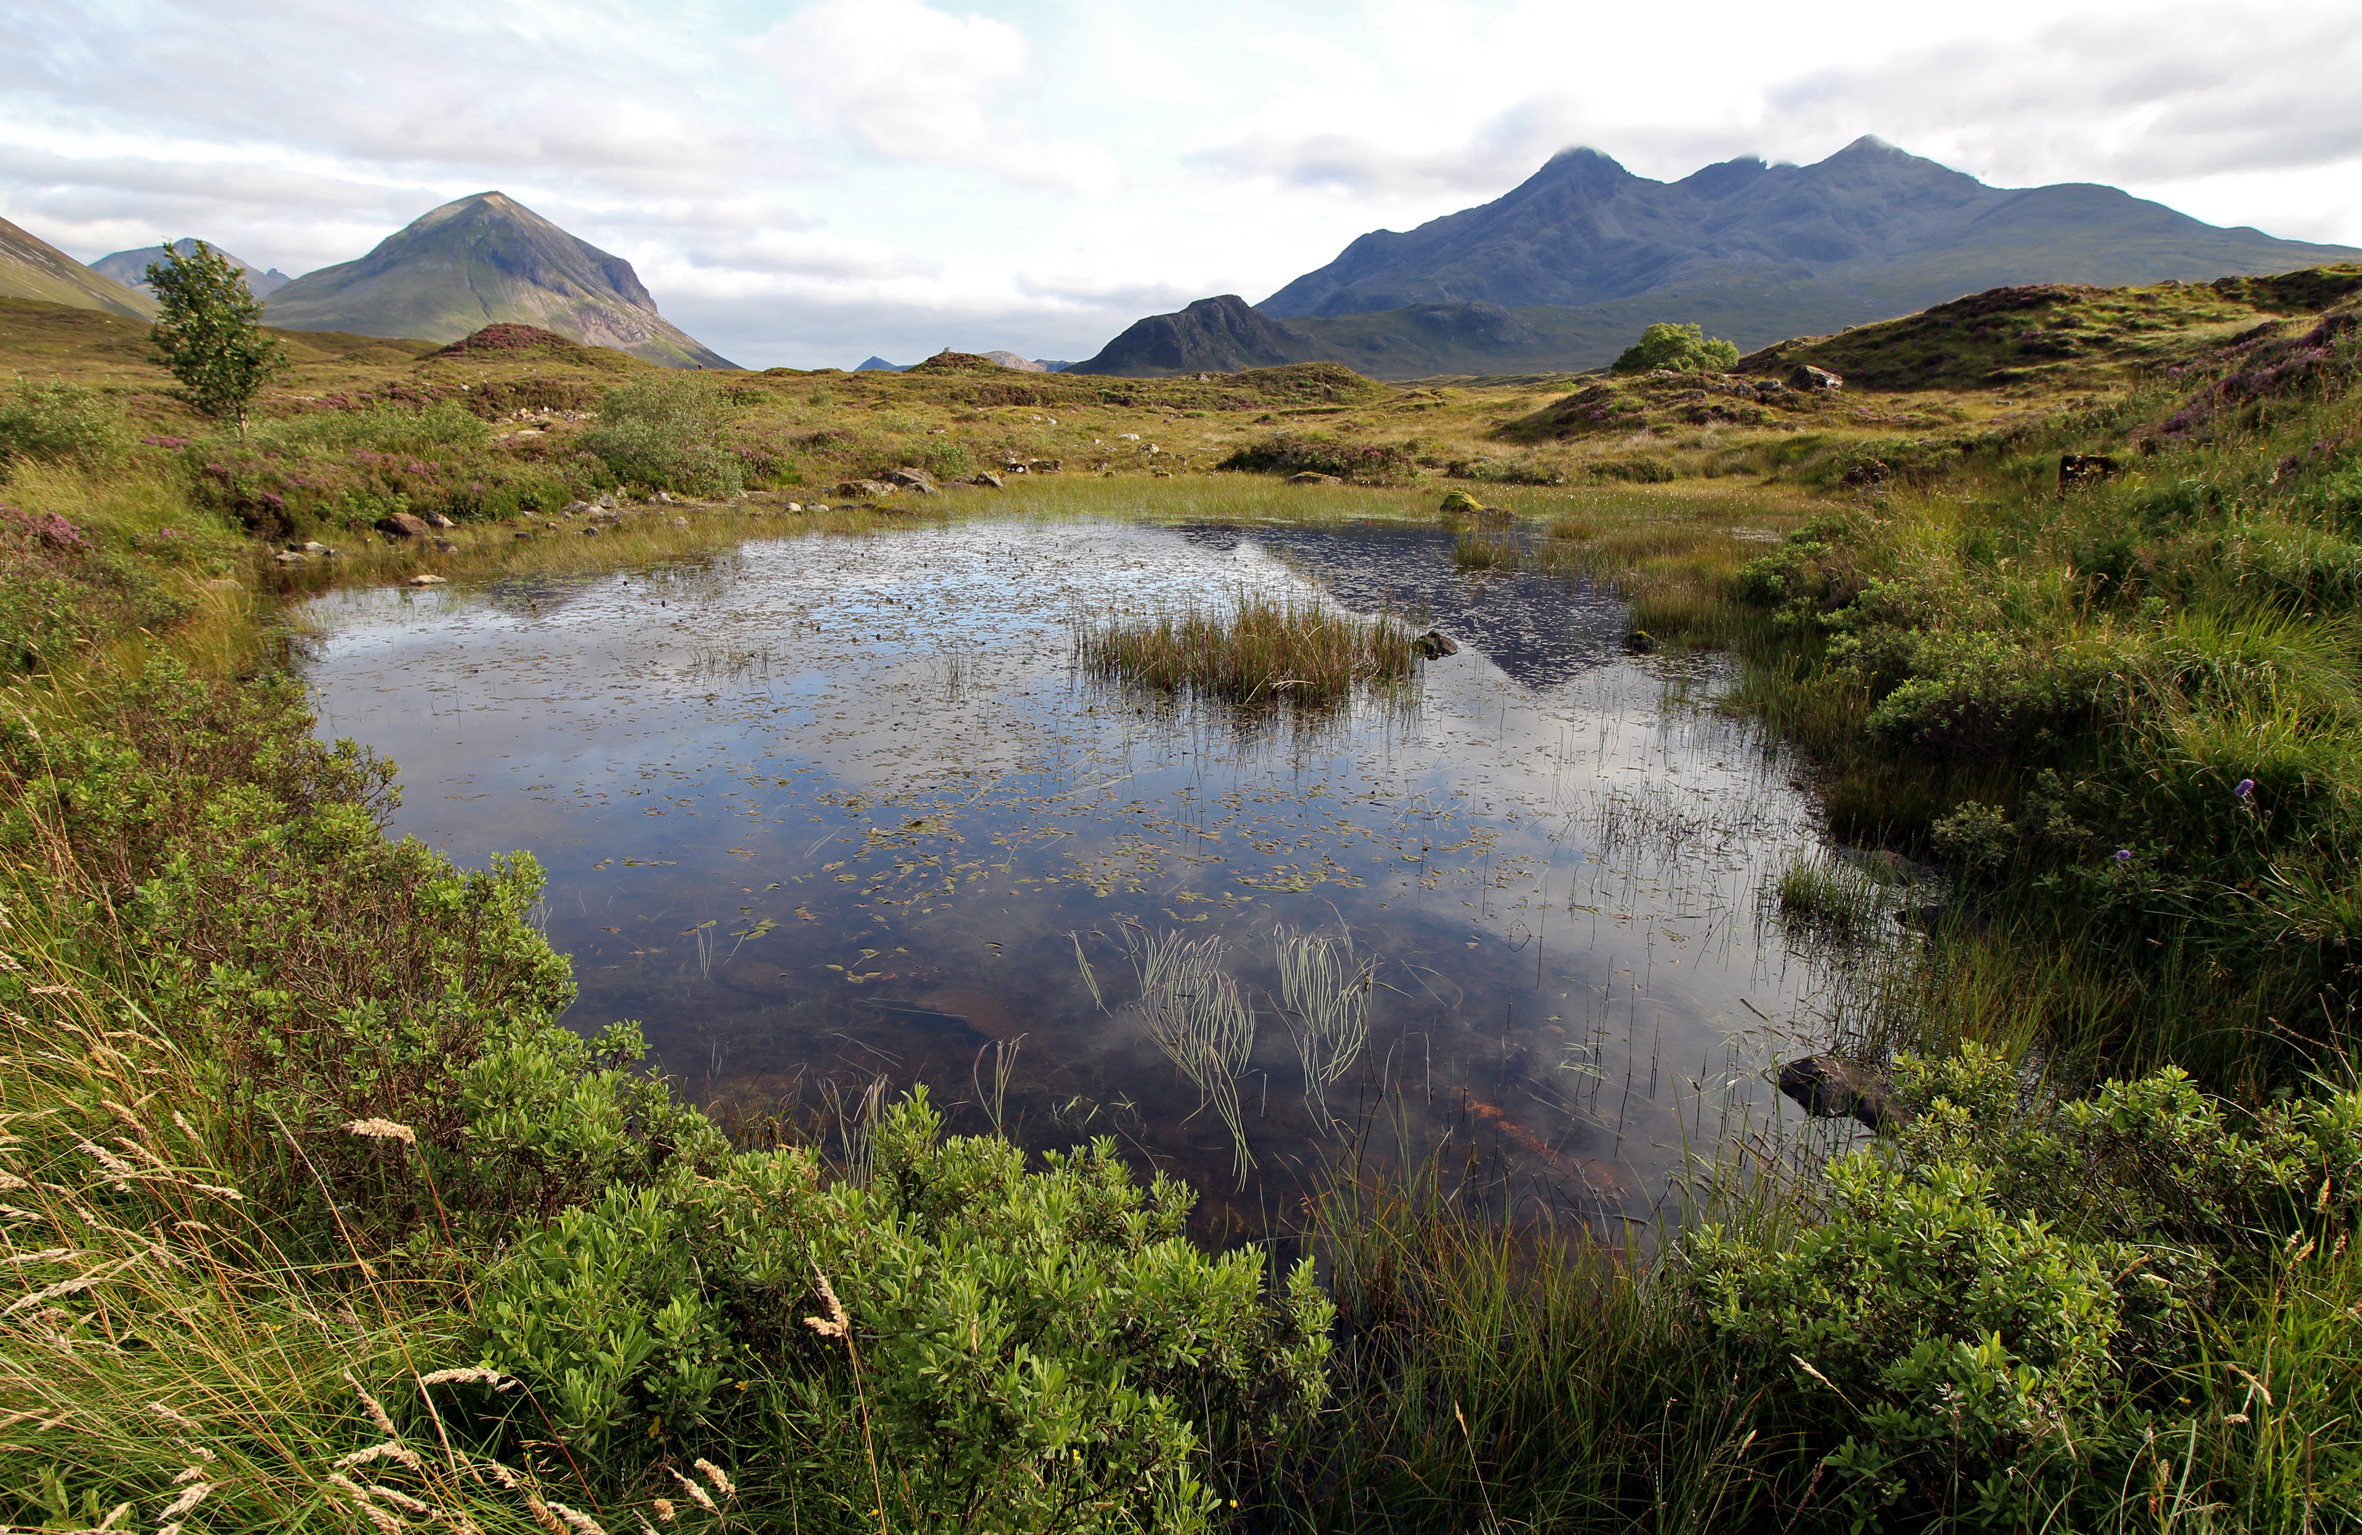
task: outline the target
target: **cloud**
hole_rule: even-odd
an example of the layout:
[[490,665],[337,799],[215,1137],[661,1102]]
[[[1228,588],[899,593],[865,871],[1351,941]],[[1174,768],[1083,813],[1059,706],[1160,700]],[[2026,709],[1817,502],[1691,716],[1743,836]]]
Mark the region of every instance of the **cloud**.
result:
[[1120,180],[1115,157],[1094,145],[1035,136],[1011,110],[1039,84],[1032,51],[1024,36],[1009,24],[980,15],[954,16],[914,0],[821,0],[769,31],[753,50],[786,81],[805,120],[818,130],[851,135],[884,159],[983,172],[1023,187],[1062,192],[1103,192]]
[[2351,13],[2308,15],[2290,9],[2259,26],[2224,26],[2220,13],[2161,14],[2132,27],[2094,16],[2068,19],[2028,37],[1994,38],[1904,52],[1872,65],[1814,72],[1764,92],[1764,117],[1791,127],[1865,124],[1919,152],[1971,158],[1995,176],[2150,181],[2337,165],[2362,157],[2362,34]]

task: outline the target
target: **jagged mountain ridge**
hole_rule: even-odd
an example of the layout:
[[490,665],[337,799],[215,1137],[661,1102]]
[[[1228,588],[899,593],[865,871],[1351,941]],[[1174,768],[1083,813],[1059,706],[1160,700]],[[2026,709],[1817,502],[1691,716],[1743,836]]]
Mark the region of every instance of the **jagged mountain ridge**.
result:
[[97,310],[139,320],[154,320],[158,309],[151,298],[87,267],[8,220],[0,219],[0,296]]
[[[166,246],[156,245],[111,253],[88,264],[89,269],[143,294],[154,296],[145,279],[146,268],[165,259]],[[265,298],[294,279],[274,268],[266,270],[213,244],[212,249],[236,267],[243,270],[247,288],[256,298]],[[193,253],[198,242],[193,237],[173,241],[173,248],[185,256]]]
[[498,321],[534,325],[587,345],[611,347],[672,368],[734,368],[733,364],[664,319],[628,261],[592,246],[495,190],[462,198],[425,213],[360,259],[321,269],[293,281],[266,298],[266,316],[271,325],[450,342]]
[[2016,190],[1991,187],[1968,175],[1865,136],[1817,165],[1773,167],[1754,157],[1721,162],[1671,184],[1640,177],[1594,149],[1567,151],[1497,201],[1440,218],[1407,233],[1380,231],[1358,238],[1333,262],[1286,285],[1256,307],[1278,318],[1330,317],[1432,303],[1481,301],[1509,308],[1595,306],[1674,288],[1814,282],[1891,313],[1912,311],[1976,289],[2034,280],[2119,285],[2257,273],[2353,259],[2362,251],[2272,238],[2251,228],[2221,229],[2107,186],[2070,184]]
[[1213,300],[1139,322],[1075,371],[1148,375],[1337,360],[1375,377],[1570,371],[1603,365],[1655,320],[1696,321],[1747,349],[1905,314],[1987,288],[2047,282],[2118,286],[2263,274],[2357,259],[2362,252],[2213,226],[2111,187],[2077,184],[2003,190],[1867,136],[1814,166],[1772,166],[1753,158],[1714,164],[1672,184],[1639,177],[1594,149],[1565,152],[1504,197],[1403,232],[1380,231],[1358,238],[1335,260],[1252,306],[1262,325]]

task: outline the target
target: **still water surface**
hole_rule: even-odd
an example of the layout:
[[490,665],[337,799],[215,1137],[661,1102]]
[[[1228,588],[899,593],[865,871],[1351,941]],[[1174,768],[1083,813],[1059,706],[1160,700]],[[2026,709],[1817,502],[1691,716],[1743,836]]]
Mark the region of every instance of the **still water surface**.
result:
[[[496,579],[426,591],[347,589],[314,599],[321,640],[308,668],[325,735],[357,738],[395,759],[405,790],[395,824],[467,864],[522,847],[548,869],[547,933],[576,966],[575,1026],[641,1019],[663,1070],[741,1126],[887,1083],[925,1082],[965,1131],[1002,1122],[1036,1147],[1103,1133],[1200,1187],[1213,1234],[1256,1230],[1342,1142],[1322,1130],[1274,994],[1273,929],[1342,931],[1376,968],[1368,1051],[1323,1101],[1373,1147],[1464,1151],[1559,1212],[1604,1220],[1652,1214],[1687,1145],[1711,1144],[1737,1116],[1781,1112],[1761,1078],[1767,1021],[1791,1018],[1829,979],[1761,919],[1761,891],[1817,840],[1810,802],[1754,726],[1713,711],[1719,662],[1622,654],[1623,605],[1549,575],[1455,572],[1448,530],[1402,524],[1183,526],[982,520],[847,537],[779,537],[695,561],[581,578]],[[1462,644],[1407,689],[1321,723],[1142,698],[1076,676],[1070,627],[1081,616],[1227,603],[1242,591],[1424,615]],[[1218,934],[1262,1028],[1239,1093],[1254,1169],[1240,1193],[1229,1132],[1141,1030],[1125,941],[1165,933]]]

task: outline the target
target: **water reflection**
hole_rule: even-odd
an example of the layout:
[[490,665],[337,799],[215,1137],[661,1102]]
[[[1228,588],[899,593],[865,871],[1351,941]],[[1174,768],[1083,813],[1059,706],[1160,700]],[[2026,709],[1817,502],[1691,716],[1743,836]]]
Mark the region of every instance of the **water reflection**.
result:
[[[858,539],[770,539],[709,559],[591,578],[326,594],[314,604],[326,637],[309,669],[326,733],[366,740],[398,761],[406,791],[396,824],[466,862],[522,846],[549,868],[548,934],[576,963],[578,1026],[641,1018],[664,1069],[740,1121],[873,1079],[923,1083],[973,1131],[997,1114],[1029,1145],[1103,1133],[1203,1188],[1216,1230],[1253,1230],[1329,1147],[1329,1115],[1385,1143],[1462,1150],[1559,1208],[1600,1218],[1647,1214],[1683,1144],[1712,1142],[1731,1113],[1776,1111],[1756,1076],[1760,1019],[1787,1017],[1820,977],[1759,930],[1757,893],[1813,836],[1808,804],[1748,727],[1696,705],[1721,683],[1712,665],[1618,654],[1624,616],[1604,595],[1536,575],[1458,574],[1446,531],[1401,526],[1196,528],[973,522]],[[1241,730],[1230,716],[1079,683],[1068,668],[1075,616],[1226,599],[1236,591],[1424,611],[1466,648],[1423,669],[1412,706],[1371,701],[1326,728]],[[1227,973],[1259,1024],[1234,1090],[1256,1171],[1239,1194],[1230,1129],[1129,1011],[1127,951],[1163,934],[1222,937]],[[1281,1013],[1274,930],[1339,934],[1376,962],[1366,1051],[1315,1101]],[[1077,950],[1107,992],[1093,998]]]

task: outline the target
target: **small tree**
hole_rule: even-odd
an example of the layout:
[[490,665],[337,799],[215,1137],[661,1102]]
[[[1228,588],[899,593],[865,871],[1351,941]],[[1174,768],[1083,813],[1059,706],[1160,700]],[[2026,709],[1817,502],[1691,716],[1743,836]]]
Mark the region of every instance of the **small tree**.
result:
[[1740,356],[1737,346],[1728,340],[1706,338],[1699,324],[1656,323],[1647,327],[1639,341],[1618,356],[1610,370],[1621,375],[1662,370],[1724,372],[1735,366]]
[[192,249],[184,254],[177,243],[166,244],[164,260],[148,265],[145,278],[157,296],[163,313],[151,332],[162,362],[183,385],[183,396],[203,414],[232,421],[242,435],[254,399],[265,385],[289,366],[283,345],[260,330],[261,303],[246,288],[243,271],[201,241],[188,241]]

